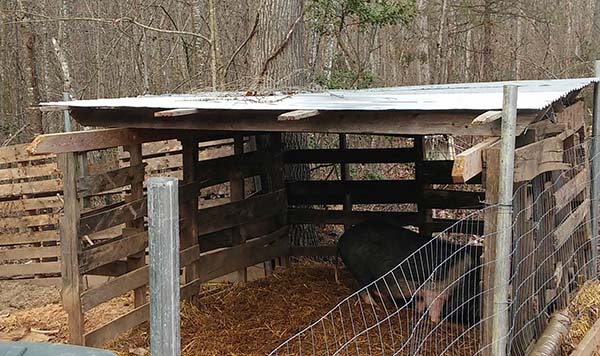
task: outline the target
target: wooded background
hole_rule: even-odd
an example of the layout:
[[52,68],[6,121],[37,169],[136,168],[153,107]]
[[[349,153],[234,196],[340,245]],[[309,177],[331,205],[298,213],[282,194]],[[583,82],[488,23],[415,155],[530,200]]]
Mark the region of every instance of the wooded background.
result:
[[28,141],[37,133],[63,131],[62,116],[28,109],[41,101],[60,100],[66,91],[76,99],[219,90],[249,90],[261,93],[276,89],[362,88],[366,87],[493,80],[558,78],[590,75],[600,40],[600,0],[576,0],[560,2],[547,0],[188,0],[0,0],[0,143],[16,143]]

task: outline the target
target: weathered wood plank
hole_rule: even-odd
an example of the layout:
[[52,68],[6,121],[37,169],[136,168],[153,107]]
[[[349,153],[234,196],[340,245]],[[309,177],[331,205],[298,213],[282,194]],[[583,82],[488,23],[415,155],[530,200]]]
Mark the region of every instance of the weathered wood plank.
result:
[[257,196],[244,200],[206,209],[200,210],[198,216],[200,221],[199,234],[206,234],[248,223],[254,220],[258,220],[285,212],[287,206],[285,198],[285,193],[282,189],[275,192]]
[[61,262],[44,262],[42,263],[18,264],[8,264],[0,265],[0,276],[9,277],[20,276],[24,276],[38,274],[53,274],[61,272]]
[[320,114],[318,110],[294,110],[296,111],[287,112],[279,115],[277,120],[280,121],[292,121],[305,119],[319,116]]
[[587,333],[583,339],[578,345],[576,349],[569,356],[591,356],[596,355],[598,350],[600,347],[600,320],[597,320],[592,327]]
[[65,183],[64,194],[64,215],[60,221],[61,270],[62,284],[61,295],[64,308],[67,313],[69,329],[69,341],[71,344],[84,345],[84,324],[83,313],[81,307],[80,295],[82,287],[82,278],[79,270],[78,253],[82,247],[78,236],[80,212],[80,203],[77,197],[76,184],[79,176],[78,169],[78,154],[74,153],[63,153],[58,156],[59,167],[63,173],[63,178]]
[[[137,289],[148,284],[149,280],[149,266],[146,265],[137,269],[131,271],[112,279],[100,286],[84,291],[81,296],[82,308],[87,311],[100,304],[123,294],[133,289]],[[182,267],[190,264],[198,260],[200,254],[198,244],[180,251],[180,264]]]
[[[133,209],[125,214],[121,212],[120,217],[127,216],[129,213],[129,218],[123,220],[127,228],[134,229],[140,231],[144,229],[144,216],[147,215],[147,200],[144,196],[144,186],[143,182],[136,182],[131,184],[131,188],[129,194],[126,198],[128,202],[133,203],[143,201],[139,206],[140,208],[137,212]],[[143,164],[142,147],[142,143],[135,143],[123,147],[128,152],[130,156],[129,166],[137,166]],[[139,268],[145,266],[145,251],[143,250],[138,253],[129,255],[126,259],[128,270],[134,270]],[[146,303],[147,288],[143,287],[134,289],[134,306],[138,307]]]
[[58,230],[49,230],[47,231],[39,231],[19,233],[12,233],[0,234],[0,245],[8,245],[27,244],[59,240],[59,234]]
[[515,163],[514,178],[515,182],[529,181],[543,173],[556,170],[564,170],[572,167],[563,161],[563,155],[564,151],[563,146],[564,135],[562,135],[552,137],[526,145],[515,150]]
[[81,218],[79,232],[82,235],[86,235],[103,230],[107,229],[111,227],[132,221],[141,218],[147,214],[147,202],[145,198],[141,198],[132,202],[123,204],[117,207],[95,214],[85,216]]
[[126,167],[110,171],[84,177],[78,178],[78,193],[80,197],[85,197],[126,186],[132,184],[141,183],[144,179],[144,163],[130,167]]
[[86,273],[93,269],[135,254],[144,250],[147,246],[148,240],[147,232],[139,232],[128,236],[125,236],[119,239],[94,246],[84,250],[79,253],[80,273]]
[[[496,255],[495,245],[496,239],[488,238],[484,240],[483,271],[481,281],[483,291],[488,291],[483,294],[481,298],[482,302],[482,345],[491,345],[492,335],[493,295],[490,291],[494,289],[495,263],[486,263],[486,261],[495,261]],[[498,203],[500,152],[499,147],[495,148],[490,148],[484,151],[484,165],[483,180],[485,187],[485,203],[489,206],[493,206]],[[497,208],[487,208],[484,213],[484,234],[487,236],[495,236],[497,229]],[[491,356],[491,351],[488,347],[483,354],[485,356]]]
[[47,247],[25,247],[10,249],[0,249],[0,261],[21,260],[41,258],[58,257],[60,254],[60,246],[49,246]]
[[[230,174],[230,198],[232,203],[244,200],[245,196],[244,178],[240,172],[235,171]],[[234,245],[239,244],[243,244],[245,240],[238,225],[232,229],[232,242]],[[243,142],[243,136],[237,135],[234,140],[234,151],[235,155],[243,155],[244,151]],[[236,272],[236,282],[240,285],[245,285],[247,282],[247,272],[246,268],[242,268]]]
[[285,226],[272,233],[256,239],[249,240],[244,244],[213,252],[201,254],[198,263],[202,266],[199,279],[202,283],[233,272],[277,257],[286,256],[289,252],[289,239],[284,238],[289,232],[289,227]]
[[557,209],[560,210],[568,204],[588,186],[589,179],[587,170],[581,170],[575,177],[571,179],[561,187],[557,190],[554,193]]
[[34,227],[50,225],[54,225],[58,224],[58,214],[41,214],[39,215],[28,215],[17,217],[6,217],[0,218],[0,230],[25,229],[30,227]]
[[48,179],[50,180],[35,181],[31,182],[15,183],[0,185],[0,198],[6,198],[19,196],[23,195],[38,194],[54,193],[58,193],[63,190],[62,179]]
[[[426,184],[454,184],[454,180],[452,176],[452,172],[454,164],[454,160],[423,160],[425,161],[416,162],[415,167],[418,172],[422,182]],[[481,174],[478,174],[470,179],[464,184],[482,184]]]
[[[27,150],[30,154],[34,155],[56,153],[79,152],[103,149],[154,141],[166,140],[185,136],[185,133],[175,130],[164,129],[160,130],[128,128],[111,128],[109,129],[101,129],[63,133],[40,135],[35,138],[32,143],[28,145]],[[208,138],[213,136],[207,135],[201,136]],[[106,126],[104,125],[93,125],[96,126]]]
[[24,211],[44,209],[55,208],[59,208],[64,205],[63,200],[58,196],[43,197],[33,198],[21,198],[16,200],[2,201],[0,203],[0,211],[12,211],[10,212],[19,211]]
[[[333,111],[321,112],[320,116],[294,121],[278,121],[277,117],[284,112],[278,111],[255,111],[251,113],[232,110],[204,110],[197,114],[179,117],[171,120],[155,120],[153,110],[101,109],[73,108],[71,112],[78,122],[86,126],[129,127],[163,129],[181,129],[220,131],[285,132],[311,132],[334,133],[426,135],[435,134],[493,136],[500,136],[500,122],[496,121],[486,125],[472,125],[472,119],[482,112],[406,112],[382,111]],[[527,125],[535,119],[535,114],[521,114],[518,119],[517,134],[523,132]]]
[[482,142],[466,150],[455,157],[452,173],[453,183],[465,183],[482,172],[483,168],[483,151],[500,141],[498,138],[488,138]]
[[122,333],[148,320],[149,316],[149,304],[147,303],[138,307],[124,315],[97,328],[96,329],[85,334],[84,338],[86,346],[94,347],[101,347],[110,340]]
[[417,152],[412,148],[382,148],[378,149],[312,149],[292,150],[284,152],[284,163],[288,164],[295,163],[408,163],[416,161],[418,157]]
[[586,218],[590,211],[590,201],[591,200],[587,199],[577,207],[564,221],[560,222],[553,233],[554,237],[555,247],[556,250],[560,249],[563,245],[566,242],[571,238],[573,234],[584,222]]
[[57,165],[55,162],[32,166],[31,165],[20,167],[0,169],[0,181],[13,180],[17,180],[35,178],[55,175],[59,174]]
[[50,154],[40,155],[34,156],[30,155],[27,151],[28,144],[18,144],[4,147],[0,147],[0,164],[4,164],[22,162],[35,161],[53,158],[56,156]]
[[568,131],[575,132],[585,125],[585,118],[589,115],[586,111],[585,105],[584,101],[578,101],[578,102],[568,107],[564,110],[556,114],[556,122],[565,126]]
[[[190,195],[190,199],[186,199],[180,202],[180,215],[186,219],[186,223],[183,226],[181,233],[181,249],[185,249],[198,244],[199,224],[198,201],[199,190]],[[198,164],[199,154],[198,141],[194,139],[182,140],[182,147],[183,183],[188,184],[193,183],[196,179],[196,165]],[[199,273],[200,267],[198,263],[193,263],[185,268],[184,273],[184,282],[188,283],[196,279]],[[197,300],[192,299],[193,304],[197,302]]]

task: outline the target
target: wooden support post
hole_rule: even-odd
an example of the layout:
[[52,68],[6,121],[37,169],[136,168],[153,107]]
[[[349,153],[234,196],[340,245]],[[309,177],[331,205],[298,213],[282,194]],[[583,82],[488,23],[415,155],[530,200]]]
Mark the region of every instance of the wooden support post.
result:
[[[244,179],[238,170],[235,170],[230,177],[230,198],[231,202],[239,201],[245,199],[244,186]],[[237,135],[234,139],[234,155],[243,155],[244,151],[244,137],[241,135]],[[240,245],[245,243],[244,239],[241,233],[240,227],[238,226],[233,229],[232,235],[233,245]],[[243,287],[247,282],[247,269],[243,268],[237,272],[236,282]]]
[[[340,175],[342,181],[348,181],[352,179],[350,171],[350,165],[347,163],[340,163]],[[346,194],[343,206],[343,212],[352,212],[352,202],[350,194]],[[340,150],[346,150],[348,147],[347,138],[347,134],[339,134],[339,146]],[[350,228],[351,224],[347,224],[343,226],[345,231]]]
[[84,321],[80,297],[82,280],[80,273],[78,256],[81,246],[78,234],[80,214],[81,210],[79,200],[77,196],[78,158],[76,153],[66,153],[58,155],[59,167],[63,174],[64,194],[64,215],[60,221],[61,261],[62,292],[62,299],[64,307],[68,317],[69,333],[69,343],[77,345],[84,345]]
[[[283,161],[283,152],[282,133],[272,133],[269,137],[270,144],[269,148],[273,162],[271,170],[269,173],[271,185],[270,186],[271,191],[277,191],[285,188],[284,168]],[[290,267],[290,259],[289,255],[280,259],[282,267]],[[281,224],[287,224],[286,217],[287,219],[287,211],[282,213],[280,221]]]
[[[131,167],[143,164],[142,149],[141,144],[133,144],[123,147],[130,155],[130,165]],[[142,267],[145,265],[145,249],[128,257],[127,260],[128,272]],[[130,203],[144,197],[143,182],[131,183],[131,192],[127,199]],[[146,291],[147,287],[143,286],[134,290],[134,303],[135,307],[143,306],[146,302]],[[127,227],[135,229],[139,231],[143,230],[144,226],[144,218],[141,217],[126,224]]]
[[[432,222],[433,216],[433,210],[425,207],[423,199],[421,199],[417,204],[417,210],[419,214],[419,221],[418,223],[420,236],[428,237],[432,237],[432,232],[428,225]],[[424,136],[414,136],[414,147],[418,155],[418,161],[423,161],[426,157],[426,152],[424,142]],[[424,179],[422,170],[419,169],[416,161],[415,164],[415,179],[418,185],[419,192],[423,192],[427,189],[431,189],[431,185],[423,184]]]
[[[495,256],[495,235],[497,230],[496,226],[497,222],[496,208],[487,208],[484,213],[484,244],[482,285],[482,345],[491,345],[491,338],[493,307],[493,295],[495,267],[493,260]],[[484,165],[483,178],[485,189],[485,202],[486,206],[495,206],[498,202],[498,186],[499,172],[500,152],[499,147],[493,147],[484,151]],[[491,356],[491,348],[482,349],[484,355]]]
[[[184,222],[180,237],[180,246],[181,251],[198,244],[199,227],[198,206],[198,196],[186,200],[186,202],[181,204],[181,215],[184,219]],[[182,139],[183,163],[183,184],[193,183],[196,179],[196,169],[199,159],[199,143],[197,139],[193,138]],[[187,266],[180,266],[184,268],[184,283],[187,284],[192,282],[198,278],[200,271],[200,267],[198,262],[194,262]],[[197,302],[196,298],[192,297],[191,302]],[[196,295],[199,291],[195,291],[192,295]]]

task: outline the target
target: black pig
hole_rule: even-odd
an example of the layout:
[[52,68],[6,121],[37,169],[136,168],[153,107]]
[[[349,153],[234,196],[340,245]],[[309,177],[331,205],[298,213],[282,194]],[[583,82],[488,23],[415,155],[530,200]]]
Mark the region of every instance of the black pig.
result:
[[[429,319],[436,323],[445,320],[467,324],[472,324],[479,320],[480,269],[479,264],[482,248],[474,245],[461,245],[440,239],[429,240],[410,230],[382,221],[367,221],[354,226],[342,235],[338,243],[338,252],[348,269],[362,287],[370,285],[371,293],[381,298],[387,295],[396,301],[409,302],[421,313],[428,312]],[[374,300],[368,291],[360,295],[366,303],[373,304]],[[376,284],[370,284],[384,275]]]

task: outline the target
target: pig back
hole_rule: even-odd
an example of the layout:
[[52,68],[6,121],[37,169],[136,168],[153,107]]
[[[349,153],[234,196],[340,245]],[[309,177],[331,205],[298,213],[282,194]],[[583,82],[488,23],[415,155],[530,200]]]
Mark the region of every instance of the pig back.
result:
[[425,240],[416,233],[383,221],[367,221],[354,226],[343,234],[338,241],[338,252],[346,267],[357,280],[362,287],[384,275],[403,261],[422,246]]

